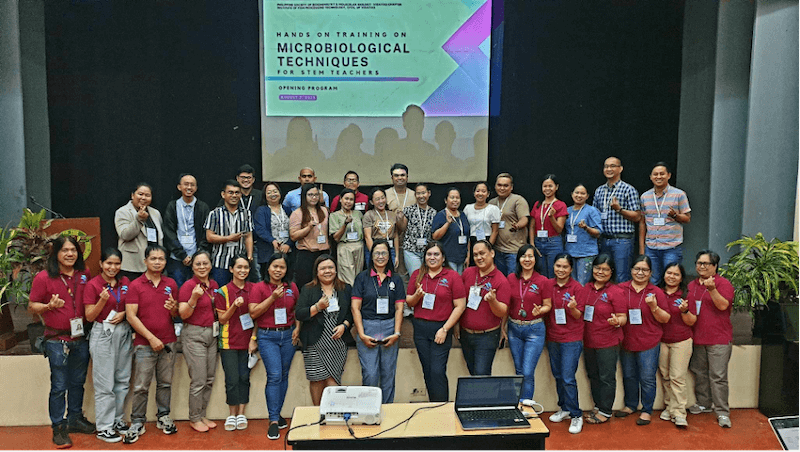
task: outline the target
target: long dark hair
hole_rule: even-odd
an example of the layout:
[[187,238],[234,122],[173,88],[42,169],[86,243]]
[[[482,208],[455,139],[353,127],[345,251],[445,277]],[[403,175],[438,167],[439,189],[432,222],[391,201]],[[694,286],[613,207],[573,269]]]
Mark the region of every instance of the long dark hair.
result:
[[535,263],[534,268],[534,272],[540,272],[541,259],[536,258],[536,248],[532,245],[527,243],[520,247],[516,256],[516,268],[514,273],[517,278],[521,280],[522,278],[522,272],[523,270],[520,264],[521,259],[528,250],[534,250],[534,257]]
[[317,189],[320,191],[318,203],[315,207],[315,212],[320,223],[324,221],[326,214],[325,210],[320,206],[324,204],[324,195],[321,190],[319,190],[316,184],[303,184],[301,191],[301,207],[300,207],[302,215],[301,225],[308,225],[311,221],[311,217],[307,200],[307,192],[312,189]]
[[52,243],[52,248],[47,261],[47,267],[48,277],[55,278],[60,275],[60,271],[58,259],[58,254],[65,244],[68,242],[72,243],[75,247],[77,251],[77,257],[73,269],[80,271],[85,271],[85,264],[82,250],[76,238],[69,236],[58,236]]
[[[686,293],[687,288],[686,277],[686,272],[684,267],[680,263],[676,262],[671,262],[665,266],[664,271],[664,276],[667,270],[673,267],[677,268],[681,275],[681,281],[678,287],[682,293]],[[659,287],[666,291],[666,284],[665,279],[662,274],[662,278]]]
[[[393,272],[395,271],[393,263],[393,259],[391,259],[391,249],[387,240],[382,238],[378,238],[373,241],[372,249],[370,251],[374,256],[375,248],[379,245],[385,245],[386,249],[389,254],[389,258],[386,266],[386,270]],[[374,257],[370,261],[370,269],[377,271],[374,264]]]
[[448,260],[444,249],[442,245],[439,241],[433,240],[429,240],[424,249],[422,262],[416,281],[417,285],[421,283],[425,275],[429,270],[425,256],[428,250],[432,249],[434,247],[438,247],[442,255],[443,261],[442,265],[442,269],[449,268]]
[[[329,254],[322,254],[314,260],[313,269],[313,280],[306,284],[306,287],[310,287],[321,286],[318,276],[318,268],[321,263],[328,260],[332,261],[334,264],[334,268],[336,268],[336,262],[333,257]],[[345,283],[338,278],[338,270],[334,278],[333,285],[335,291],[342,291],[345,287]]]
[[[608,283],[612,284],[616,282],[616,271],[614,261],[608,254],[600,254],[592,261],[592,267],[598,266],[604,264],[610,265],[611,273],[610,278]],[[594,274],[593,271],[589,282],[595,282]]]
[[[115,247],[108,247],[101,252],[100,261],[101,263],[106,261],[110,257],[114,256],[118,257],[122,262],[122,255],[120,251]],[[119,281],[122,276],[120,271],[115,276],[115,280]]]

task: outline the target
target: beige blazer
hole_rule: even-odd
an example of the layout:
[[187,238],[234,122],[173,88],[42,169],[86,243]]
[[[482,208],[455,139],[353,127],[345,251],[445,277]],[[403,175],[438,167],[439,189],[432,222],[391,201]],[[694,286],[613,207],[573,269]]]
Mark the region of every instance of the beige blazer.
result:
[[[137,211],[133,206],[131,200],[127,204],[118,209],[115,213],[115,228],[118,235],[118,247],[123,256],[121,270],[132,272],[146,272],[146,267],[144,261],[144,253],[148,243],[147,241],[146,228],[144,224],[138,220]],[[158,240],[158,245],[163,245],[162,218],[159,211],[152,207],[148,206],[147,210],[155,225],[157,230]]]

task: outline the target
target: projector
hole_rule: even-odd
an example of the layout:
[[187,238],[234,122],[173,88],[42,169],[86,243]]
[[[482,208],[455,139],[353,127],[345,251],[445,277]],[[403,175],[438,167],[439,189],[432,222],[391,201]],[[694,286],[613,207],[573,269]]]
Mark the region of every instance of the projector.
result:
[[324,418],[326,424],[345,424],[346,419],[351,424],[361,424],[376,425],[381,423],[381,412],[382,393],[381,388],[365,386],[329,386],[324,389],[320,405],[320,416]]

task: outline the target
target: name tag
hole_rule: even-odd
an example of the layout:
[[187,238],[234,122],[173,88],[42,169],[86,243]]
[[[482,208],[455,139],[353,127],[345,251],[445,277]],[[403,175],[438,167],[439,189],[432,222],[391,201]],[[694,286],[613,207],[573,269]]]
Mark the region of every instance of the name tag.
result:
[[563,308],[558,308],[560,309],[555,309],[555,316],[556,324],[561,325],[565,325],[567,321],[565,309]]
[[116,316],[117,312],[118,311],[112,310],[103,322],[103,330],[109,333],[113,333],[116,327],[116,324],[111,323],[111,320]]
[[696,300],[695,305],[696,303],[696,315],[699,315],[701,307],[702,300]]
[[248,314],[243,314],[239,316],[239,320],[243,330],[246,330],[251,329],[254,327],[254,323],[252,317]]
[[481,292],[481,288],[477,286],[470,286],[467,306],[469,309],[476,310],[478,309],[482,300]]
[[274,311],[274,315],[275,323],[279,325],[284,325],[288,323],[287,316],[287,312],[286,308],[276,308]]
[[84,335],[84,327],[82,318],[70,318],[70,323],[71,337],[75,338],[80,337]]
[[608,219],[608,211],[603,211],[601,214],[601,219],[604,220]]
[[338,298],[334,296],[328,298],[329,305],[327,309],[328,312],[338,312],[340,309]]
[[567,234],[566,237],[566,241],[569,243],[575,243],[578,241],[577,234]]
[[653,224],[656,226],[664,226],[666,222],[666,219],[663,217],[657,217],[653,219]]
[[179,239],[181,244],[182,245],[186,246],[190,246],[194,244],[195,242],[195,237],[192,235],[181,235]]
[[174,324],[175,335],[179,338],[182,330],[183,323],[174,323],[173,326]]
[[499,223],[499,229],[505,229],[505,221],[502,221],[502,219]]
[[213,337],[218,337],[220,332],[220,325],[219,321],[214,321],[212,325],[212,333]]
[[537,238],[548,238],[548,231],[546,230],[537,230]]
[[422,308],[432,310],[434,307],[435,296],[436,295],[432,294],[425,293],[423,297]]
[[478,241],[479,240],[484,240],[486,239],[486,235],[485,233],[482,229],[478,229],[475,231],[475,235]]
[[378,314],[388,314],[389,312],[389,298],[387,297],[378,297],[377,299],[376,312]]
[[318,244],[322,244],[326,243],[327,239],[325,235],[318,235],[317,238],[317,242]]
[[591,322],[593,321],[594,307],[595,306],[587,305],[585,307],[584,315],[583,317],[584,321]]
[[279,237],[284,239],[289,238],[289,232],[287,231],[282,231],[279,233]]
[[366,203],[360,202],[356,203],[355,204],[355,210],[364,211],[366,210]]
[[630,323],[633,325],[641,325],[642,323],[642,314],[641,309],[629,309],[629,315]]
[[427,245],[427,239],[425,238],[417,238],[416,241],[416,245],[419,246],[423,246],[423,247]]
[[349,241],[357,241],[358,239],[358,232],[347,232],[346,236],[346,240]]
[[463,235],[459,235],[458,238],[458,244],[463,245],[467,244],[468,240],[467,241],[467,236]]
[[146,228],[147,240],[149,242],[157,242],[157,230],[154,228],[148,228],[150,227]]
[[238,247],[239,243],[239,241],[234,241],[230,242],[226,242],[225,244],[226,248],[234,248]]

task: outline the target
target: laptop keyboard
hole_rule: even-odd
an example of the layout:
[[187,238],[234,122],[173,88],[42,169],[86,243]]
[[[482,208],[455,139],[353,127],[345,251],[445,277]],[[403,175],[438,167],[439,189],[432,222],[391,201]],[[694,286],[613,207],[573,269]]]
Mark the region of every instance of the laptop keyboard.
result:
[[493,420],[514,418],[514,410],[486,410],[484,411],[462,411],[461,414],[465,420]]

